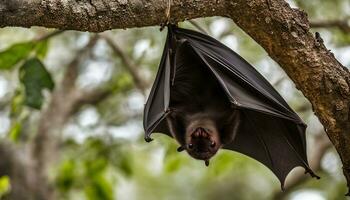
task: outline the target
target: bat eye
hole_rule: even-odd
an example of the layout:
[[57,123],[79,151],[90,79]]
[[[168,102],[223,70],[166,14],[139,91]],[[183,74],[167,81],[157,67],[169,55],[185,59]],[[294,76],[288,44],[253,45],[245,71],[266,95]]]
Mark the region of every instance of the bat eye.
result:
[[193,144],[191,142],[188,146],[189,149],[193,149]]
[[216,144],[214,143],[216,142],[211,142],[210,147],[214,148]]

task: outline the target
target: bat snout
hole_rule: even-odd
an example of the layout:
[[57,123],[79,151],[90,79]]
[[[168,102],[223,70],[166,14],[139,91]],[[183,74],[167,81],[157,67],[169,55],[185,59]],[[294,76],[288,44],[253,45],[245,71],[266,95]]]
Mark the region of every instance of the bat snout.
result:
[[216,143],[212,138],[208,132],[208,131],[203,128],[199,127],[192,133],[191,138],[188,145],[187,146],[187,150],[190,155],[196,159],[204,160],[208,160],[209,159],[216,154],[216,153],[218,149]]

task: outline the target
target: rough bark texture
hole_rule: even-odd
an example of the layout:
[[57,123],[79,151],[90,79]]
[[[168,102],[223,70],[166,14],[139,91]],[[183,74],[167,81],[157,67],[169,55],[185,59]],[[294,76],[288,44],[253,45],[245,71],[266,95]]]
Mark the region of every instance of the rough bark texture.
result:
[[[267,52],[286,72],[311,103],[314,111],[322,123],[328,135],[338,152],[343,163],[343,170],[349,186],[350,182],[350,77],[349,71],[336,60],[331,52],[325,48],[320,36],[314,37],[309,31],[309,24],[306,13],[292,8],[283,0],[208,0],[194,1],[172,0],[170,21],[175,22],[198,17],[217,16],[225,16],[230,18],[264,48]],[[167,1],[155,0],[60,0],[2,0],[0,4],[0,27],[11,26],[20,26],[24,27],[37,26],[53,27],[63,29],[98,32],[116,28],[125,28],[158,25],[165,21],[165,12],[167,5]]]

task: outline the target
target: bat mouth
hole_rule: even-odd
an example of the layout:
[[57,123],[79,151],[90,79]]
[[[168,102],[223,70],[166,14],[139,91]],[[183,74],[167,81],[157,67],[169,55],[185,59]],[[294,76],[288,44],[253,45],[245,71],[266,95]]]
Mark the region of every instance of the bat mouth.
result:
[[210,132],[212,132],[208,129],[204,129],[206,128],[198,127],[200,128],[197,128],[192,132],[191,137],[192,139],[197,138],[207,139],[211,140],[211,137]]
[[191,135],[191,139],[189,144],[188,147],[189,152],[191,156],[197,159],[203,160],[207,160],[213,156],[216,152],[217,150],[215,141],[213,140],[209,130],[201,127],[199,127],[194,130]]

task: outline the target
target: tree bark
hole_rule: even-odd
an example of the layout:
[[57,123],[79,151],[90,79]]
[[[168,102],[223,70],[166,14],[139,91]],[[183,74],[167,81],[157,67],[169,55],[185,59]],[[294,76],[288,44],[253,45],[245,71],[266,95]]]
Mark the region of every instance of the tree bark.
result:
[[[284,0],[208,0],[194,1],[172,0],[171,7],[170,22],[176,22],[199,17],[218,16],[224,16],[229,17],[267,51],[270,56],[279,64],[311,103],[314,111],[324,126],[325,130],[338,152],[343,163],[343,170],[349,186],[350,184],[350,74],[347,68],[337,61],[334,56],[324,45],[321,37],[317,34],[316,38],[309,32],[309,23],[305,12],[292,8]],[[166,21],[165,16],[168,1],[164,0],[67,0],[2,0],[0,4],[0,27],[11,26],[20,26],[24,27],[41,26],[84,31],[101,32],[109,29],[138,27],[158,25]]]

